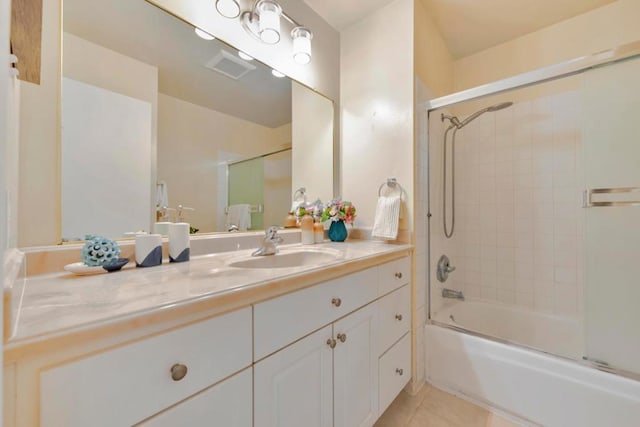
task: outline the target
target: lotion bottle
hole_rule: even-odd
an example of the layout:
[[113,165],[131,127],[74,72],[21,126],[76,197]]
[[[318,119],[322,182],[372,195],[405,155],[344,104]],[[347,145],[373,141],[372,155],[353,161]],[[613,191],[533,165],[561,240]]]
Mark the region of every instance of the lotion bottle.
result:
[[312,217],[307,214],[302,218],[301,223],[301,243],[306,245],[314,243],[314,221]]
[[324,240],[324,227],[319,218],[316,218],[316,220],[313,225],[314,239],[314,243],[322,243]]

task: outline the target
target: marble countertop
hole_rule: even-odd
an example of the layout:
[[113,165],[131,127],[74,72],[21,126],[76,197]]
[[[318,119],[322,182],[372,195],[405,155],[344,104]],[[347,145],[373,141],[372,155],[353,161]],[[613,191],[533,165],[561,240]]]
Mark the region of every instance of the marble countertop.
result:
[[[311,265],[283,268],[270,268],[254,269],[231,267],[230,263],[249,258],[252,250],[244,250],[192,257],[191,261],[148,268],[126,268],[121,271],[90,276],[79,276],[66,272],[36,276],[27,278],[21,295],[13,295],[17,309],[11,337],[4,347],[8,348],[107,326],[111,324],[139,318],[161,311],[169,311],[204,302],[210,305],[222,297],[232,295],[239,306],[245,306],[263,299],[292,291],[300,287],[297,283],[310,283],[310,279],[319,278],[318,282],[323,280],[323,273],[332,271],[335,276],[371,266],[376,261],[383,262],[393,256],[399,257],[413,248],[409,244],[393,244],[371,241],[350,241],[342,243],[330,242],[304,247],[305,250],[330,252],[337,258]],[[281,254],[302,249],[302,244],[280,246]],[[272,290],[268,295],[259,291],[270,286]]]

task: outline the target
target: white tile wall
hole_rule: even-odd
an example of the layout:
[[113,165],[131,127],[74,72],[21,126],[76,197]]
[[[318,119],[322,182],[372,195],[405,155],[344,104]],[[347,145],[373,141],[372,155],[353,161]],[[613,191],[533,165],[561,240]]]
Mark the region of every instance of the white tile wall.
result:
[[[446,287],[462,290],[467,298],[521,307],[540,312],[575,318],[581,314],[583,289],[580,238],[582,227],[581,193],[582,185],[580,152],[579,99],[577,89],[562,92],[519,101],[510,108],[481,116],[456,133],[456,230],[453,238],[445,240],[442,227],[442,136],[444,131],[439,112],[435,112],[437,119],[430,122],[430,132],[432,229],[431,233],[432,267],[443,252],[457,268]],[[470,106],[457,108],[454,113],[462,117],[497,101],[485,99]],[[439,296],[440,284],[432,278],[432,312],[443,302]],[[423,180],[420,187],[429,185]]]

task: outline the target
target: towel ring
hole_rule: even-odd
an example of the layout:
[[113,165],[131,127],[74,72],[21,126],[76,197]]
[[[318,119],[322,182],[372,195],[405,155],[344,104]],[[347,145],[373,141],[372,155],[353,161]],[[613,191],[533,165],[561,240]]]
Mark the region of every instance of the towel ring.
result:
[[382,190],[386,187],[390,188],[390,189],[398,191],[400,194],[400,198],[402,199],[404,194],[406,194],[406,193],[402,186],[397,182],[396,178],[388,178],[384,183],[380,185],[378,192],[378,197],[382,196]]
[[[300,187],[294,192],[293,196],[293,200],[296,201],[302,201],[306,202],[306,188],[304,187]],[[302,198],[302,200],[298,200],[300,199],[298,197]]]

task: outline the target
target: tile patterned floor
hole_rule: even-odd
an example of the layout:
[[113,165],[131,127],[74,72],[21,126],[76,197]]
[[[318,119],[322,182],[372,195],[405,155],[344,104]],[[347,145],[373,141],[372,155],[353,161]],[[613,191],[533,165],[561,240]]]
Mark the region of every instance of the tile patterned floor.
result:
[[411,396],[403,391],[383,414],[374,427],[518,427],[516,424],[490,412],[485,409],[426,384],[417,395]]

